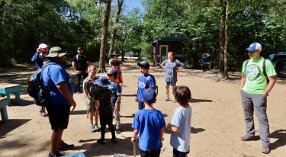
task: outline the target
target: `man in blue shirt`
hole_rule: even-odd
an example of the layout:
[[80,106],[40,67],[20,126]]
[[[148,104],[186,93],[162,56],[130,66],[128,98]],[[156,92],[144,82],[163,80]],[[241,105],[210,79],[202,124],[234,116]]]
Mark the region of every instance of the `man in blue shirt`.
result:
[[67,58],[67,53],[64,53],[60,47],[52,47],[50,50],[48,55],[46,56],[47,62],[53,62],[43,68],[42,75],[42,79],[44,86],[48,87],[51,91],[49,95],[49,104],[47,107],[48,115],[52,130],[51,143],[51,149],[48,157],[52,157],[63,156],[58,150],[61,143],[63,143],[62,138],[63,130],[67,128],[69,120],[70,108],[71,106],[73,111],[76,107],[76,103],[73,98],[73,91],[70,76],[62,66],[64,65]]

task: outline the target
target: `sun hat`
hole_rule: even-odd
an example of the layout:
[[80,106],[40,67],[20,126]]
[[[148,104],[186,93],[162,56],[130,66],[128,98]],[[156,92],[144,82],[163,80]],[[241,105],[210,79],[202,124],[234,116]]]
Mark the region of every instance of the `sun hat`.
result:
[[44,43],[41,43],[38,48],[39,49],[49,48],[48,47],[48,45]]
[[137,65],[146,69],[149,69],[150,66],[148,62],[147,61],[143,61],[139,63],[137,63]]
[[246,50],[249,52],[252,52],[256,50],[261,51],[262,49],[262,47],[260,43],[256,42],[252,43],[251,44]]
[[110,83],[107,77],[105,76],[100,76],[99,78],[95,80],[94,84],[95,84],[102,87],[107,87],[111,84]]
[[107,75],[111,75],[116,76],[118,74],[116,70],[109,70],[107,73]]
[[57,46],[53,47],[49,50],[49,54],[45,57],[48,58],[50,58],[61,57],[69,54],[67,53],[66,53],[62,50],[63,49]]
[[147,102],[151,102],[154,103],[156,100],[156,94],[155,90],[151,89],[145,89],[143,92],[143,101],[149,103]]

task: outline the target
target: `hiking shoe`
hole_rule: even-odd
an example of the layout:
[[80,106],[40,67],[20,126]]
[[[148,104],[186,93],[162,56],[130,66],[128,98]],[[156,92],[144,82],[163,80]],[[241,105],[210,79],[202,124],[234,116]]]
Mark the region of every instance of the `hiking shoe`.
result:
[[111,139],[111,140],[113,144],[117,144],[118,142],[116,138],[115,138]]
[[270,153],[270,149],[269,144],[263,143],[262,145],[261,152],[265,154],[269,154]]
[[97,142],[99,144],[105,145],[106,143],[106,141],[102,139],[98,139]]
[[61,154],[58,150],[55,154],[49,153],[48,157],[58,157],[63,156],[65,155]]
[[241,137],[241,141],[248,141],[256,139],[255,138],[255,136],[253,135],[245,135]]
[[58,149],[59,150],[65,150],[72,149],[74,146],[74,144],[68,144],[63,141],[62,141],[59,146]]

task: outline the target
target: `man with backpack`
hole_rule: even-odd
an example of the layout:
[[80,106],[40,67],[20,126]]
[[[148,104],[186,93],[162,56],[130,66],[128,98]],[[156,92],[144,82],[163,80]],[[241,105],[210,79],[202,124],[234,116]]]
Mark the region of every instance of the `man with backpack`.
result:
[[52,157],[63,156],[58,150],[64,145],[69,146],[73,146],[65,144],[62,140],[62,136],[64,129],[66,129],[68,125],[70,112],[70,107],[72,107],[71,110],[74,110],[76,106],[76,103],[73,98],[73,90],[70,76],[63,67],[66,61],[67,57],[67,53],[64,53],[60,47],[52,47],[49,52],[45,59],[47,59],[45,64],[49,64],[43,69],[41,74],[43,85],[48,88],[50,92],[47,98],[49,102],[47,106],[46,106],[48,113],[49,120],[51,125],[52,132],[51,139],[51,148],[50,152],[48,156]]
[[244,141],[255,140],[255,134],[253,114],[254,110],[259,123],[259,130],[260,138],[262,141],[262,147],[261,152],[265,154],[271,153],[269,147],[270,143],[269,138],[269,123],[266,111],[267,107],[267,97],[272,89],[276,82],[276,73],[274,68],[272,64],[269,60],[264,59],[260,54],[261,54],[262,47],[260,43],[254,42],[246,49],[250,58],[243,63],[242,70],[242,76],[240,85],[241,91],[240,90],[242,104],[244,113],[244,118],[246,126],[246,135],[241,137],[241,140]]
[[147,61],[143,61],[139,63],[136,64],[140,67],[141,74],[138,79],[137,92],[137,96],[135,100],[137,103],[138,101],[138,109],[140,110],[144,109],[145,105],[144,107],[143,97],[143,93],[145,89],[151,89],[157,91],[156,81],[154,76],[150,74],[149,75],[149,70],[150,66],[148,62]]
[[[31,60],[33,62],[36,64],[36,70],[40,69],[41,67],[42,69],[43,63],[45,60],[45,56],[48,55],[48,45],[44,43],[42,43],[38,46],[37,50],[32,57]],[[48,116],[46,112],[46,110],[44,106],[41,106],[39,111],[41,116],[46,117]]]
[[84,54],[83,48],[82,47],[78,47],[77,52],[78,53],[77,55],[73,57],[72,62],[72,66],[76,71],[76,83],[75,92],[80,93],[82,92],[80,91],[82,91],[80,87],[81,83],[81,78],[82,76],[84,80],[88,75],[87,70],[87,68],[89,63],[85,55]]

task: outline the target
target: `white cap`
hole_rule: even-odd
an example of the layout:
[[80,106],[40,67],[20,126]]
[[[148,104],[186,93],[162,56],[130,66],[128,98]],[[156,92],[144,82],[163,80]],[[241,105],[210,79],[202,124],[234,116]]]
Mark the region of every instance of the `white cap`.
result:
[[38,48],[38,49],[47,48],[49,46],[47,44],[43,43],[41,43]]

